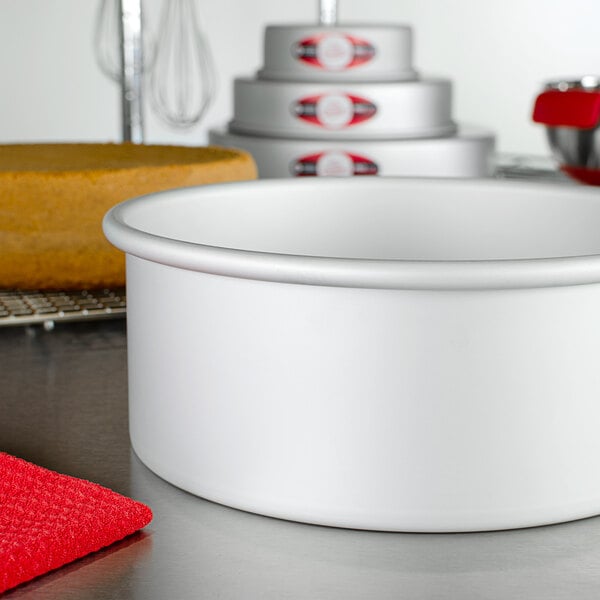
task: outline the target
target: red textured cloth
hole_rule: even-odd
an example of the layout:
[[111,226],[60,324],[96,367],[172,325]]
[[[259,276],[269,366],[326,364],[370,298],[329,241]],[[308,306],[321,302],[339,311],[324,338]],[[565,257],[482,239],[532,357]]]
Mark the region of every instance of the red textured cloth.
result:
[[20,584],[111,544],[139,530],[152,520],[152,512],[147,506],[118,494],[97,484],[54,472],[0,452],[0,593]]

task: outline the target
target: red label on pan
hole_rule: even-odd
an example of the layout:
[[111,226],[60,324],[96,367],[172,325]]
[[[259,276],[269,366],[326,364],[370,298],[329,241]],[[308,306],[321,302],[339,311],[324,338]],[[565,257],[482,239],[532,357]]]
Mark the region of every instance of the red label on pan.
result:
[[342,94],[324,94],[302,98],[293,105],[293,112],[299,118],[309,123],[330,129],[340,129],[366,121],[375,115],[377,111],[375,104],[368,100],[354,95]]
[[292,164],[292,173],[296,176],[330,176],[334,177],[368,175],[377,175],[378,169],[376,163],[366,157],[351,153],[339,151],[334,151],[330,152],[323,152],[305,156],[298,159]]
[[368,62],[375,56],[375,47],[366,40],[345,34],[334,33],[318,35],[306,38],[295,44],[292,50],[295,57],[306,64],[331,71],[339,71],[355,67]]

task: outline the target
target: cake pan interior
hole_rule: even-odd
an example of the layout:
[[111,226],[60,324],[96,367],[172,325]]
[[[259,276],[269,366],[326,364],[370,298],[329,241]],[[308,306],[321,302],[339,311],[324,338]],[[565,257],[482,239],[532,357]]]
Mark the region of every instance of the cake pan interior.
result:
[[586,188],[507,182],[389,179],[340,181],[257,182],[190,189],[176,195],[158,194],[124,206],[115,215],[127,228],[153,236],[158,243],[165,240],[185,242],[186,252],[192,251],[188,244],[258,253],[357,260],[442,262],[453,261],[512,261],[587,256],[600,254],[600,200]]

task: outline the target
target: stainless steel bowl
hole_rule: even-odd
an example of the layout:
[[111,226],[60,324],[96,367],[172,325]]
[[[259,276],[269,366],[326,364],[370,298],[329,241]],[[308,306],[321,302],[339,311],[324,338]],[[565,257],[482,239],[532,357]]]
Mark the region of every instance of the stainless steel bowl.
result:
[[[546,125],[547,138],[554,156],[561,165],[583,169],[600,169],[600,129],[598,125],[591,128],[585,128],[574,126],[552,126]],[[563,80],[550,82],[545,87],[545,91],[557,91],[568,93],[576,90],[588,92],[600,92],[600,77],[588,75],[574,80]]]

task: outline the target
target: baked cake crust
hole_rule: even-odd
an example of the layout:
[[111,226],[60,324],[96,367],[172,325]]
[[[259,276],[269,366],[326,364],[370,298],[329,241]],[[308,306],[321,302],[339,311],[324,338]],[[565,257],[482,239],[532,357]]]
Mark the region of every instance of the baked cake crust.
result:
[[0,146],[0,288],[35,289],[87,289],[124,286],[125,282],[124,254],[109,244],[102,233],[102,220],[106,212],[116,204],[132,197],[173,188],[256,178],[256,168],[251,157],[245,152],[223,148],[120,144],[18,144]]

